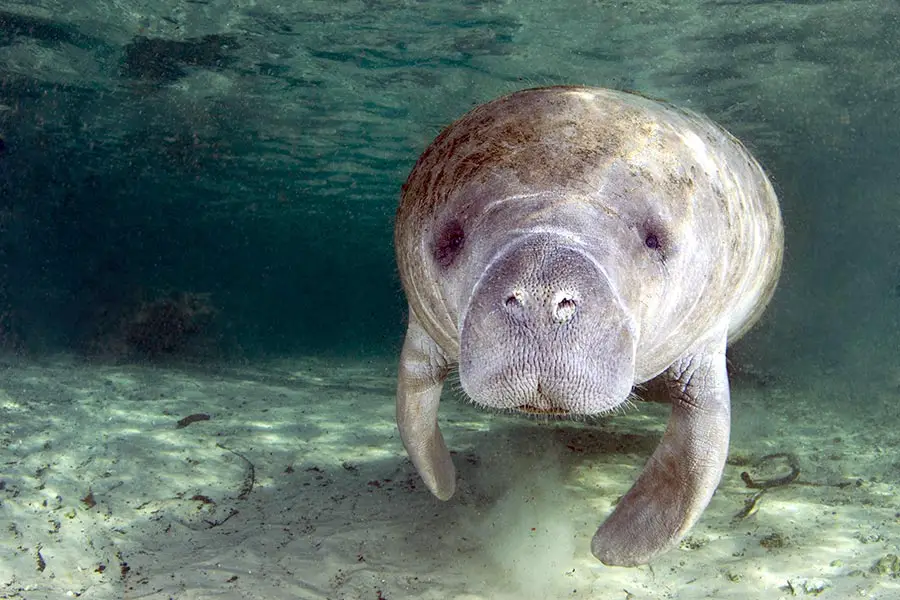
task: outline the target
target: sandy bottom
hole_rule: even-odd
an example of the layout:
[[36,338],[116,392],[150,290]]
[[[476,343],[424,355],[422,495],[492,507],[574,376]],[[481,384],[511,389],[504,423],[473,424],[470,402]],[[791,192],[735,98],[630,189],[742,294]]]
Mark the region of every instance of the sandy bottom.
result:
[[[546,423],[485,413],[449,395],[442,408],[442,426],[460,472],[460,490],[450,502],[438,502],[425,490],[405,456],[393,423],[394,362],[361,363],[306,359],[249,367],[157,368],[133,366],[90,366],[64,358],[40,363],[5,363],[0,374],[0,597],[33,600],[79,597],[93,599],[327,599],[378,600],[769,598],[816,595],[826,598],[900,599],[900,502],[897,497],[900,466],[896,390],[855,395],[822,383],[820,389],[735,382],[731,462],[713,502],[686,542],[649,566],[631,569],[605,567],[592,558],[588,545],[595,528],[634,479],[664,429],[667,407],[647,404],[596,424]],[[750,516],[735,520],[753,493],[741,478],[742,470],[757,478],[780,478],[791,470],[785,459],[757,462],[763,455],[792,452],[802,472],[793,483],[766,491]],[[210,418],[178,427],[179,420],[201,412]]]

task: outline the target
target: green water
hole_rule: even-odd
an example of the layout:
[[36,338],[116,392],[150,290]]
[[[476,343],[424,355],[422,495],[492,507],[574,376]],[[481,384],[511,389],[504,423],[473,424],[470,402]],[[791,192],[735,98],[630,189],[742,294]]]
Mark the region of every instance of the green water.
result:
[[897,330],[897,182],[900,7],[894,2],[553,2],[436,2],[244,3],[213,2],[96,3],[0,2],[0,131],[5,143],[0,165],[4,328],[14,331],[22,347],[37,351],[82,347],[97,330],[97,304],[117,307],[174,290],[208,294],[229,344],[239,343],[243,352],[384,351],[398,346],[405,316],[391,250],[391,225],[400,186],[417,156],[441,128],[477,103],[528,85],[577,83],[639,90],[708,113],[752,147],[780,190],[788,232],[786,274],[772,312],[782,344],[775,363],[802,357],[826,368],[847,359],[848,339],[884,349]]

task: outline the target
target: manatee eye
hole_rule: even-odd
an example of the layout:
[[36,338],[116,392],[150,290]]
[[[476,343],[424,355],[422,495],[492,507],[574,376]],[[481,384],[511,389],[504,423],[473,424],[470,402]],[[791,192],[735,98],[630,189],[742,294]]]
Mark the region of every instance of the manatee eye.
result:
[[464,247],[465,239],[465,234],[461,224],[458,221],[454,220],[449,222],[442,228],[434,246],[433,255],[435,260],[441,268],[447,268],[451,266]]
[[644,247],[652,251],[656,258],[664,262],[670,257],[674,249],[670,235],[665,225],[656,218],[652,217],[643,222],[643,224],[637,226],[638,233],[643,241]]

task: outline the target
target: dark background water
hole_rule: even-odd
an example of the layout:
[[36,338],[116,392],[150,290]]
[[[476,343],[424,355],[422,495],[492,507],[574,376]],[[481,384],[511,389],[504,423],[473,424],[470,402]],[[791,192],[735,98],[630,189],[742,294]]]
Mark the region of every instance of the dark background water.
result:
[[119,1],[69,2],[0,0],[0,344],[14,352],[77,351],[89,356],[135,358],[135,324],[170,310],[197,311],[198,332],[176,352],[248,356],[310,352],[346,354],[396,352],[403,336],[405,307],[393,262],[391,229],[400,186],[416,158],[441,128],[476,104],[522,87],[564,83],[635,89],[710,114],[748,144],[770,172],[782,199],[787,231],[786,275],[765,322],[744,344],[745,359],[785,372],[872,375],[894,362],[900,300],[900,4],[892,0],[828,2],[691,1],[438,2],[362,1],[341,2]]

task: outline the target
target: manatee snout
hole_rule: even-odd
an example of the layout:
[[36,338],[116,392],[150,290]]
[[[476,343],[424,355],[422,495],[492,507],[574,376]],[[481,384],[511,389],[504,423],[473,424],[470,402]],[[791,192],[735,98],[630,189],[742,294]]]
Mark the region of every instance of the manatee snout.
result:
[[492,260],[476,283],[464,312],[460,332],[460,379],[464,392],[477,403],[493,408],[543,414],[595,414],[608,411],[627,399],[633,381],[636,340],[632,319],[622,304],[605,271],[587,249],[561,236],[536,234],[526,236],[507,246]]

